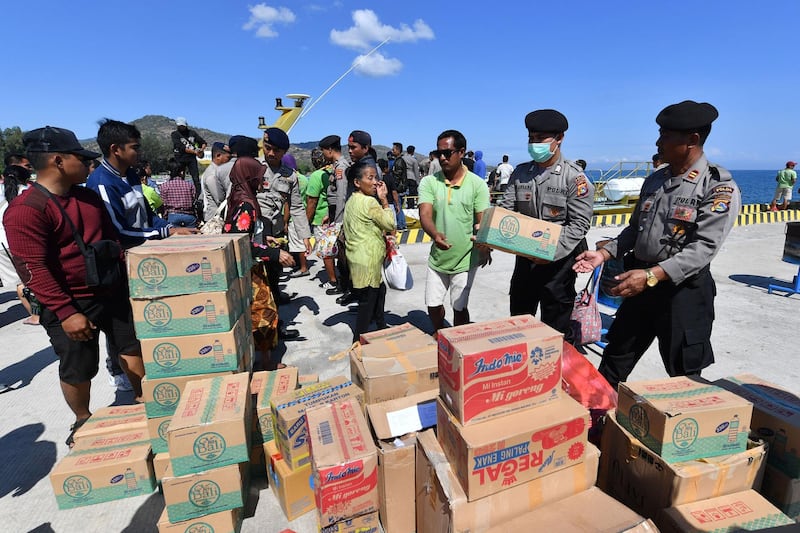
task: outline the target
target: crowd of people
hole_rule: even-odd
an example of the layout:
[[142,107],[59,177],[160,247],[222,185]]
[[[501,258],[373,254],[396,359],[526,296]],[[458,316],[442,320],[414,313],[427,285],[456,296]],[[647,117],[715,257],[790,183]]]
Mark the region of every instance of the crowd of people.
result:
[[[424,298],[433,333],[447,326],[444,302],[449,292],[453,326],[470,322],[469,295],[480,268],[492,263],[492,249],[475,242],[476,229],[490,203],[490,185],[481,153],[469,154],[464,134],[451,128],[439,134],[426,162],[415,157],[415,147],[395,143],[386,158],[377,158],[369,132],[354,129],[344,140],[336,134],[324,136],[312,153],[313,172],[306,178],[298,172],[286,131],[268,127],[260,140],[242,134],[212,145],[212,162],[200,177],[196,160],[207,144],[181,117],[173,136],[175,156],[169,165],[170,179],[155,185],[149,164],[141,159],[141,134],[135,126],[110,119],[101,123],[97,139],[102,155],[84,149],[70,130],[46,126],[24,134],[25,154],[7,163],[3,241],[14,264],[0,262],[4,278],[10,270],[24,300],[28,288],[41,304],[40,320],[60,360],[59,375],[64,398],[75,415],[72,433],[89,417],[89,390],[99,364],[98,329],[106,334],[110,374],[125,376],[137,400],[141,400],[142,353],[135,335],[124,275],[111,275],[98,282],[82,243],[103,250],[104,268],[121,270],[125,250],[149,240],[196,232],[198,225],[220,220],[221,232],[249,234],[253,258],[253,336],[262,369],[284,366],[275,355],[277,343],[299,338],[299,331],[285,328],[279,310],[293,297],[281,291],[280,279],[307,277],[312,235],[324,268],[323,289],[341,305],[359,304],[352,340],[373,327],[384,328],[386,290],[381,271],[394,234],[404,228],[403,200],[416,196],[421,226],[431,239]],[[542,108],[524,116],[530,160],[512,168],[506,155],[495,170],[493,187],[503,193],[498,205],[563,227],[553,261],[518,256],[510,279],[509,314],[535,314],[575,344],[570,318],[576,297],[576,274],[590,272],[612,258],[624,261],[626,270],[617,276],[611,294],[623,297],[599,370],[613,386],[625,380],[655,337],[669,375],[696,375],[714,361],[710,342],[715,288],[708,267],[734,223],[740,202],[739,190],[728,171],[707,161],[702,148],[718,112],[710,104],[687,101],[667,107],[658,114],[658,154],[664,163],[647,179],[629,224],[617,238],[590,248],[585,238],[592,218],[594,189],[582,166],[561,152],[569,123],[560,111]],[[27,184],[33,170],[37,182]]]

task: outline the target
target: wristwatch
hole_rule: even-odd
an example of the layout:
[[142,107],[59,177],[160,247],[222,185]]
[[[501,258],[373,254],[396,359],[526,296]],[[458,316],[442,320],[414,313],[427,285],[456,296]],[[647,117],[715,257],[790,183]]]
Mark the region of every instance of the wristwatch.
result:
[[646,285],[651,288],[655,287],[658,283],[659,281],[655,274],[653,273],[651,269],[647,268],[646,270],[645,268],[646,280]]

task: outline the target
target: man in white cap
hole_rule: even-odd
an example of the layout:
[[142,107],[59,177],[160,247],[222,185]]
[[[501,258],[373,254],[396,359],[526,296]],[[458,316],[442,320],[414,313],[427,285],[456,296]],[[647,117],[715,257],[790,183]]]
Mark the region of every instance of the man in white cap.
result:
[[177,117],[175,120],[177,128],[171,134],[174,156],[177,161],[185,165],[192,178],[195,187],[196,195],[200,194],[201,188],[197,158],[202,158],[207,144],[205,140],[194,130],[188,128],[188,123],[186,117]]

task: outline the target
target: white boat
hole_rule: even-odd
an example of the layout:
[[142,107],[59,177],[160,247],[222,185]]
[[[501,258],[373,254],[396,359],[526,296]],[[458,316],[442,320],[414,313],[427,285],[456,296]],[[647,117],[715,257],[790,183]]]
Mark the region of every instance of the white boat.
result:
[[632,198],[638,198],[640,191],[645,179],[640,177],[627,177],[625,178],[616,178],[606,181],[603,192],[608,200],[617,202]]
[[631,211],[639,195],[646,177],[653,172],[652,162],[626,161],[618,163],[610,169],[604,171],[586,172],[592,175],[600,175],[593,180],[595,187],[595,213],[626,212]]

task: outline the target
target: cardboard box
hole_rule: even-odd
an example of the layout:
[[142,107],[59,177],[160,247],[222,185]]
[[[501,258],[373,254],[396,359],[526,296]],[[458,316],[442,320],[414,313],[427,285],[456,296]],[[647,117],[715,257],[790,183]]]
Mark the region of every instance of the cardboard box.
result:
[[587,435],[590,422],[589,412],[572,398],[565,396],[546,405],[468,426],[462,426],[439,398],[437,408],[437,429],[439,440],[471,502],[508,488],[543,476],[583,461],[588,443]]
[[273,418],[273,431],[279,450],[289,465],[294,469],[310,463],[306,421],[305,414],[307,409],[315,406],[344,400],[350,398],[355,398],[362,404],[364,396],[363,391],[344,376],[336,376],[331,379],[284,394],[272,397],[271,403]]
[[438,391],[433,390],[402,398],[367,406],[368,421],[377,439],[378,459],[378,482],[381,524],[388,533],[412,533],[416,530],[415,509],[415,484],[416,438],[417,432],[436,425],[436,399]]
[[150,442],[154,453],[159,454],[166,454],[168,451],[168,442],[167,438],[169,425],[172,418],[172,416],[166,416],[168,417],[152,418],[147,418],[147,427],[150,438]]
[[153,459],[153,466],[156,482],[160,484],[163,478],[167,472],[170,466],[170,458],[168,453],[157,453]]
[[672,507],[664,510],[656,522],[662,533],[706,532],[711,531],[720,532],[724,531],[757,530],[794,523],[791,519],[782,513],[754,490],[740,492]]
[[324,527],[346,519],[379,511],[377,460],[377,450],[374,444],[360,403],[354,397],[346,400],[309,409],[306,413],[309,445],[311,450],[315,497],[320,524]]
[[243,312],[243,299],[239,283],[234,283],[225,292],[207,292],[142,300],[138,299],[131,300],[136,334],[138,339],[174,337],[207,334],[221,334],[230,331]]
[[170,416],[174,413],[180,401],[185,385],[190,381],[225,375],[230,375],[231,371],[197,376],[193,375],[183,376],[174,376],[156,379],[146,376],[142,380],[142,387],[143,397],[146,413],[149,418],[158,418]]
[[753,404],[753,415],[751,426],[754,432],[761,438],[769,443],[768,463],[782,471],[788,476],[795,478],[800,477],[800,410],[790,408],[786,404],[760,393],[763,389],[743,386],[729,378],[724,378],[713,383],[730,391]]
[[100,451],[106,449],[115,448],[121,446],[131,446],[137,444],[150,444],[150,439],[147,427],[135,427],[133,428],[121,429],[115,432],[97,434],[84,437],[76,440],[74,445],[70,452],[76,452],[86,450]]
[[354,383],[363,389],[366,404],[377,403],[426,391],[439,389],[437,349],[435,344],[415,351],[410,351],[388,357],[369,357],[363,354],[362,349],[381,344],[376,343],[363,346],[356,344],[350,352],[350,361],[351,377]]
[[253,396],[254,416],[252,446],[260,445],[274,440],[271,401],[273,397],[282,395],[297,389],[298,369],[294,367],[288,367],[274,371],[265,371],[255,372],[251,378],[250,389]]
[[596,487],[592,487],[587,490],[559,501],[553,502],[502,524],[489,529],[489,533],[506,533],[512,531],[527,531],[534,524],[537,531],[550,531],[562,533],[582,533],[590,531],[600,533],[625,533],[655,531],[646,527],[648,520],[628,508]]
[[432,337],[410,323],[405,323],[400,325],[361,334],[359,341],[362,345],[380,341],[387,341],[402,342],[409,339],[420,337],[424,339],[432,339]]
[[554,259],[562,227],[557,224],[547,222],[523,215],[519,213],[495,206],[484,211],[476,238],[477,243],[484,244],[492,248],[508,252],[525,257],[545,259],[550,261]]
[[762,495],[785,514],[796,521],[800,521],[800,478],[791,478],[777,468],[767,465],[764,474],[764,478],[761,491]]
[[555,400],[559,394],[561,378],[561,359],[563,347],[563,335],[542,323],[531,323],[518,326],[497,326],[492,332],[472,327],[464,331],[454,327],[439,331],[439,379],[441,396],[462,424],[469,424]]
[[[320,533],[380,533],[379,517],[377,512],[367,514],[352,518],[327,526],[319,528]],[[387,531],[386,533],[391,533]]]
[[162,480],[162,489],[167,513],[170,522],[175,523],[187,520],[191,520],[215,513],[241,508],[244,504],[243,494],[246,493],[246,475],[247,463],[230,465],[188,475],[176,476],[173,471],[174,467],[174,462],[166,471]]
[[794,410],[800,410],[800,398],[794,393],[776,384],[770,382],[752,374],[740,374],[738,375],[725,378],[727,380],[772,400]]
[[185,235],[175,235],[168,241],[163,240],[154,242],[178,244],[184,242],[223,242],[230,241],[232,245],[237,266],[237,273],[240,278],[246,275],[254,264],[253,260],[249,235],[244,233],[232,233],[228,234],[223,234],[207,235],[203,234]]
[[300,374],[298,377],[298,387],[303,387],[319,383],[319,374]]
[[669,464],[649,449],[617,422],[616,413],[612,411],[608,413],[603,431],[598,486],[607,493],[643,516],[655,517],[661,509],[694,501],[760,487],[767,454],[763,442],[751,442],[748,450],[736,454]]
[[617,421],[650,449],[667,462],[677,462],[742,452],[746,450],[752,412],[752,404],[719,387],[685,377],[675,377],[657,380],[622,383],[618,386],[619,398],[617,413]]
[[249,376],[245,374],[235,374],[188,382],[168,429],[168,447],[174,473],[179,476],[235,464],[248,462],[250,449],[251,397],[249,387]]
[[147,298],[222,291],[226,291],[238,276],[232,242],[212,241],[181,241],[169,239],[155,244],[148,241],[127,251],[128,278],[131,298]]
[[[354,343],[354,348],[359,347],[360,353],[365,357],[391,357],[397,355],[432,347],[436,348],[437,343],[434,338],[415,328],[411,330],[407,329],[393,335],[388,335],[371,338],[370,342],[365,344]],[[379,332],[387,332],[393,328],[385,330],[379,330]]]
[[90,438],[101,434],[114,433],[118,433],[132,429],[140,429],[147,426],[147,420],[145,412],[145,407],[142,403],[135,405],[128,405],[104,407],[96,410],[92,415],[76,432],[74,438],[76,442],[86,438]]
[[125,498],[149,494],[155,489],[156,483],[151,458],[151,449],[149,443],[137,443],[107,448],[74,450],[60,461],[50,473],[50,479],[59,509],[68,509]]
[[312,468],[309,463],[293,471],[279,452],[274,440],[263,444],[263,450],[266,460],[269,484],[283,511],[289,521],[294,520],[300,516],[316,508],[314,492],[312,485]]
[[[418,434],[416,469],[416,491],[417,529],[418,533],[439,532],[466,533],[483,533],[491,527],[508,521],[517,516],[551,502],[559,500],[588,489],[595,484],[600,453],[593,445],[589,444],[584,462],[525,483],[511,487],[501,492],[470,502],[432,430],[428,430]],[[519,532],[531,530],[527,528]]]
[[244,316],[241,316],[232,329],[224,333],[216,333],[169,338],[141,339],[142,357],[147,377],[152,379],[206,374],[227,371],[237,372],[242,370],[247,351],[252,342],[249,330],[245,328]]
[[242,521],[242,511],[239,509],[224,511],[203,516],[197,519],[178,522],[173,524],[169,520],[168,514],[165,508],[158,521],[158,533],[239,533]]

